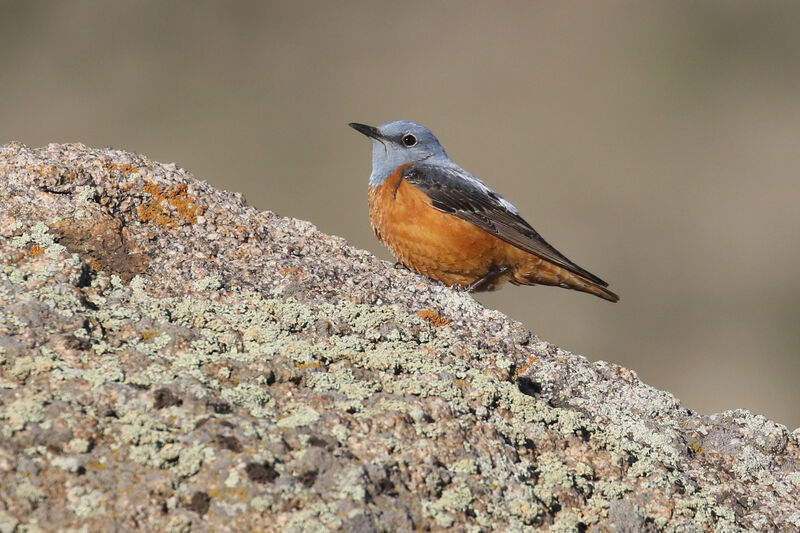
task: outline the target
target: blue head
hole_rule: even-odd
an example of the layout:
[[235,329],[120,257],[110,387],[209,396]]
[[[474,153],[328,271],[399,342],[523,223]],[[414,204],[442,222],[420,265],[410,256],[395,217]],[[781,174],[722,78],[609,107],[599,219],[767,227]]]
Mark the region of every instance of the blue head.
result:
[[400,166],[425,160],[432,160],[449,161],[447,154],[431,131],[419,124],[409,121],[402,120],[386,123],[378,127],[368,126],[363,124],[351,123],[349,125],[372,140],[373,146],[372,162],[373,166],[370,183],[376,187]]

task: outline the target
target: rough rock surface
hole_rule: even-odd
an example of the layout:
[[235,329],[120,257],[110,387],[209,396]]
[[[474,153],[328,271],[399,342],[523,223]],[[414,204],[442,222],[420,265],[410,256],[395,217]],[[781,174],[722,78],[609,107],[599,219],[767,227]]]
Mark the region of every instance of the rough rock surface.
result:
[[11,143],[0,152],[0,531],[252,531],[523,531],[545,529],[556,531],[787,531],[800,529],[800,433],[742,410],[702,416],[682,408],[676,397],[643,384],[632,371],[604,362],[593,363],[542,341],[500,313],[484,309],[469,296],[383,262],[303,222],[252,209],[237,194],[216,190],[179,168],[122,151],[89,149],[81,145],[50,145],[39,150]]

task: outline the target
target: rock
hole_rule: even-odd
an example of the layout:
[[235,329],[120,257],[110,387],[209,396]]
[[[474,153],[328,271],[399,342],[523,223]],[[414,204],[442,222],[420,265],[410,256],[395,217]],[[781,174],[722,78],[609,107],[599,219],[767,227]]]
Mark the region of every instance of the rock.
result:
[[500,313],[482,308],[472,297],[386,263],[304,222],[253,209],[237,194],[214,189],[182,169],[127,152],[54,144],[36,150],[12,143],[0,149],[0,527],[5,531],[55,530],[308,531],[523,531],[549,527],[553,531],[680,531],[797,530],[800,526],[800,433],[740,409],[706,417],[686,410],[674,396],[643,384],[632,371],[604,362],[593,363],[546,343]]

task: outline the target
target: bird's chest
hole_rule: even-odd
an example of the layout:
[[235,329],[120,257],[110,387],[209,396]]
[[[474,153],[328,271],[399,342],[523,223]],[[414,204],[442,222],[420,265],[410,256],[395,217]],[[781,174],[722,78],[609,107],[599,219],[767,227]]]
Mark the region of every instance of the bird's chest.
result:
[[430,198],[421,190],[402,179],[403,166],[378,185],[370,188],[369,193],[370,216],[373,229],[380,240],[389,247],[395,257],[408,266],[432,276],[431,271],[443,268],[452,271],[484,269],[483,263],[491,264],[497,262],[495,257],[499,240],[473,225],[455,216],[439,211],[432,206]]
[[369,199],[370,217],[373,229],[381,240],[388,244],[387,239],[394,240],[391,235],[400,227],[410,227],[416,225],[419,220],[424,217],[427,211],[433,209],[430,204],[430,200],[423,192],[407,183],[401,176],[405,166],[399,168],[379,185],[369,187]]

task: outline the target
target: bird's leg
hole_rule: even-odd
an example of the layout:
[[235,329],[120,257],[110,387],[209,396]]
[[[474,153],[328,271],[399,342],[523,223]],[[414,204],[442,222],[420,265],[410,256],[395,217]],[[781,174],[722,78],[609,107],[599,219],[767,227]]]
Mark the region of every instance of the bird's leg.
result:
[[495,289],[500,278],[511,270],[511,266],[504,266],[502,267],[494,268],[481,277],[466,286],[466,292],[472,292],[491,291]]

